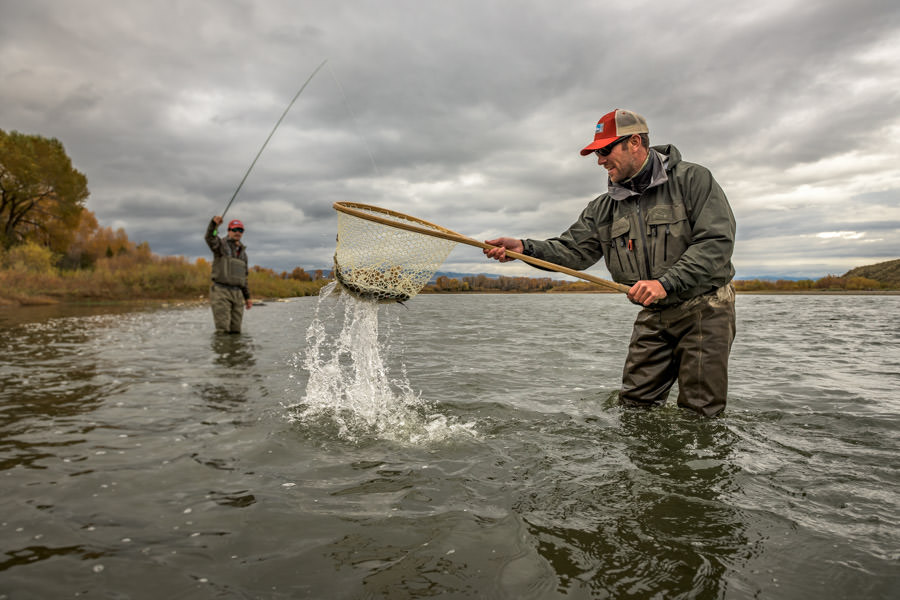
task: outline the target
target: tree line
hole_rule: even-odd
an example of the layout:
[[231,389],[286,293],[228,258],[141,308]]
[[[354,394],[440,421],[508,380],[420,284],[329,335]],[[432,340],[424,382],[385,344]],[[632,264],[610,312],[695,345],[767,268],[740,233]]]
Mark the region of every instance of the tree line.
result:
[[[86,176],[74,168],[60,140],[0,130],[0,303],[50,301],[57,299],[112,299],[205,297],[208,292],[210,263],[202,258],[192,263],[181,257],[161,257],[152,253],[148,244],[131,242],[124,230],[100,226],[94,214],[84,206],[89,194]],[[817,280],[735,280],[738,292],[874,291],[900,288],[900,261],[888,261],[875,270],[857,269],[842,276],[830,275]],[[609,292],[589,282],[525,277],[490,277],[480,274],[453,278],[442,275],[424,288],[424,293],[487,292],[545,293],[550,292]],[[331,271],[319,269],[308,272],[300,267],[280,273],[254,265],[250,274],[250,287],[255,295],[265,297],[313,295],[333,277]],[[887,274],[882,278],[865,277],[864,274]]]
[[[536,292],[573,292],[616,293],[599,286],[583,281],[567,281],[548,278],[508,277],[501,276],[494,278],[483,275],[476,275],[459,278],[440,276],[423,290],[424,293],[499,292],[531,293]],[[871,291],[898,290],[900,286],[893,283],[859,276],[846,276],[828,275],[819,279],[789,280],[782,279],[774,280],[753,279],[749,280],[735,280],[734,284],[737,292],[807,292],[840,291]]]
[[[86,176],[75,169],[60,140],[0,130],[0,304],[35,304],[69,300],[129,300],[153,298],[175,299],[204,298],[209,292],[211,265],[203,257],[192,263],[183,257],[154,255],[147,242],[134,243],[122,228],[101,227],[93,213],[84,206],[89,194]],[[277,272],[254,265],[250,273],[250,288],[256,297],[290,297],[316,294],[329,279],[330,273],[318,269],[310,273],[299,267],[290,272]]]
[[735,280],[735,287],[737,291],[750,292],[771,291],[792,292],[833,291],[870,291],[893,290],[898,289],[897,285],[869,278],[858,276],[839,276],[830,274],[818,279],[789,280],[779,279],[774,281],[757,279],[747,280]]

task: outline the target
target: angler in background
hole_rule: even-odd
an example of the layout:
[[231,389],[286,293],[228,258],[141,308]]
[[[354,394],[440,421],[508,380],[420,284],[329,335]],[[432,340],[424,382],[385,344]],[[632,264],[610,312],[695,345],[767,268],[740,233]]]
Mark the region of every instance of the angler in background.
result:
[[615,282],[631,286],[627,298],[643,307],[635,321],[619,396],[624,405],[649,407],[664,404],[676,379],[679,387],[678,405],[708,416],[718,415],[726,406],[729,355],[735,332],[734,270],[731,261],[735,237],[735,219],[725,194],[706,167],[684,161],[674,145],[649,146],[649,129],[643,116],[619,108],[603,116],[597,123],[594,140],[580,151],[582,156],[593,154],[608,173],[608,191],[590,202],[569,230],[549,240],[499,238],[485,243],[499,247],[483,250],[487,256],[504,262],[513,259],[505,254],[507,250],[557,263],[575,269],[586,269],[603,258]]
[[212,283],[210,291],[210,301],[217,333],[240,333],[244,307],[249,310],[252,306],[248,284],[248,260],[245,246],[241,242],[244,231],[243,223],[236,219],[229,222],[227,236],[222,238],[218,237],[217,227],[223,222],[222,216],[214,216],[207,227],[205,239],[214,256],[212,268]]

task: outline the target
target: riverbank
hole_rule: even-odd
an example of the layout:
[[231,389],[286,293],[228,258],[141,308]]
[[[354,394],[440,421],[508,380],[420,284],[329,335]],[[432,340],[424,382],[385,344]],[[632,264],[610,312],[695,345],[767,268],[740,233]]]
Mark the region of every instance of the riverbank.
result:
[[[34,247],[6,254],[6,268],[0,268],[0,306],[41,306],[69,303],[205,301],[208,297],[210,282],[210,264],[201,259],[191,264],[181,257],[159,257],[146,251],[101,258],[90,268],[68,270],[55,267],[50,254]],[[620,293],[586,282],[538,278],[473,275],[455,279],[441,276],[422,290],[421,294],[584,294]],[[734,281],[738,294],[809,295],[898,295],[900,291],[892,275],[883,281],[854,276],[829,276],[816,281],[784,281],[740,280]],[[333,281],[327,272],[320,270],[311,275],[299,268],[278,274],[270,269],[255,266],[250,269],[248,286],[253,299],[287,298],[317,295],[323,286]]]
[[[68,296],[52,297],[45,295],[33,295],[9,294],[5,291],[0,291],[0,311],[21,308],[56,306],[99,308],[106,306],[141,308],[145,306],[159,307],[178,306],[189,306],[208,303],[208,294],[193,295],[189,297],[135,298],[107,298],[99,299],[94,296]],[[737,291],[737,295],[810,296],[900,296],[900,290],[794,290],[790,291],[778,290],[755,290],[751,291]],[[426,296],[461,295],[476,295],[491,294],[498,295],[541,294],[568,295],[591,294],[614,294],[618,293],[602,289],[592,290],[552,290],[530,292],[495,290],[451,291],[436,291],[427,289],[418,294]],[[299,294],[285,295],[254,296],[252,300],[256,303],[275,302],[297,297],[317,295],[320,288],[330,281],[325,279],[323,284]]]
[[[209,268],[199,268],[192,265],[165,263],[150,263],[134,268],[104,268],[70,271],[11,269],[0,270],[0,306],[43,306],[59,304],[82,304],[204,301],[209,297]],[[330,281],[326,279],[307,281],[280,276],[269,270],[253,268],[249,275],[249,289],[254,300],[318,295],[320,289]]]
[[[103,301],[57,301],[52,303],[16,305],[10,304],[0,304],[0,329],[28,323],[41,322],[57,318],[79,317],[172,310],[182,310],[209,307],[208,299],[204,298],[182,299],[109,300]],[[268,298],[254,300],[254,308],[263,310],[266,305],[294,302],[297,298]]]
[[900,290],[751,290],[738,290],[736,295],[836,295],[884,295],[889,296],[900,295]]

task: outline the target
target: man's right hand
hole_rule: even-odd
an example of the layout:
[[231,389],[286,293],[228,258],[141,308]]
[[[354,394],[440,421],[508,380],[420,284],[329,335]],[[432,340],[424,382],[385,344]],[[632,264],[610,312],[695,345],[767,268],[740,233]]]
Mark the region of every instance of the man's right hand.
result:
[[219,224],[220,226],[223,221],[223,218],[220,216],[214,216],[212,220],[216,223],[217,227]]
[[506,250],[522,254],[524,247],[523,243],[521,239],[506,237],[502,237],[491,240],[486,240],[485,243],[496,247],[488,248],[483,249],[483,253],[488,257],[503,262],[508,262],[516,259],[506,256]]

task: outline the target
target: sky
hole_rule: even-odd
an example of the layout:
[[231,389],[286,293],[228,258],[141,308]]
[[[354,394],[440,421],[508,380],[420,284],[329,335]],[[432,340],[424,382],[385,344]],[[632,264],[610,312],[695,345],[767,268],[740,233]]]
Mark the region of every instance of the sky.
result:
[[[269,134],[302,84],[322,64],[270,139],[225,216],[243,220],[250,263],[278,270],[331,268],[337,225],[334,201],[361,202],[413,215],[479,240],[505,236],[545,239],[565,231],[589,201],[607,189],[606,170],[578,152],[592,139],[597,119],[614,108],[631,109],[648,119],[652,144],[674,144],[685,160],[707,166],[726,193],[738,223],[734,261],[738,278],[773,276],[814,278],[900,257],[900,5],[894,0],[767,0],[739,3],[718,0],[602,2],[594,0],[193,0],[0,0],[0,129],[59,139],[90,187],[86,205],[104,227],[123,228],[133,242],[147,241],[155,254],[210,258],[202,236],[211,217],[222,213]],[[521,262],[502,264],[485,259],[479,249],[461,244],[449,256],[442,271],[546,276]],[[587,272],[608,278],[602,262]]]

